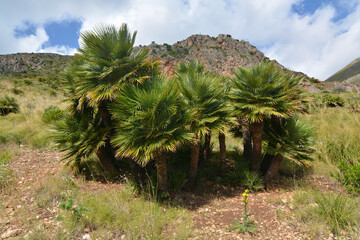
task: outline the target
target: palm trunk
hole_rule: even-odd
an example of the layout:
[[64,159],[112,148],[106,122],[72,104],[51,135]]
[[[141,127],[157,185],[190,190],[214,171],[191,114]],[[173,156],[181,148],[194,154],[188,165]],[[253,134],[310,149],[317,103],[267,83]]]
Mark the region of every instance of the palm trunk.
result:
[[271,162],[271,164],[265,175],[265,186],[266,186],[272,181],[273,177],[278,171],[281,165],[283,159],[283,155],[282,155],[279,153],[275,155]]
[[158,151],[156,157],[156,165],[157,171],[158,187],[159,193],[163,195],[167,195],[168,193],[167,174],[167,170],[166,153],[163,151]]
[[[269,169],[275,156],[272,154],[266,153],[264,158],[262,162],[261,163],[261,168],[260,170],[262,175],[265,176]],[[270,123],[272,128],[277,129],[280,127],[280,118],[275,116],[271,116],[271,120]],[[268,145],[273,148],[275,149],[277,144],[276,142],[269,142]]]
[[96,154],[99,159],[100,162],[105,171],[109,173],[112,177],[115,177],[117,170],[114,164],[115,160],[115,156],[113,154],[110,143],[107,141],[105,141],[105,144],[98,148]]
[[199,134],[196,134],[195,139],[191,144],[191,149],[190,164],[189,175],[188,186],[191,190],[194,186],[195,182],[197,173],[198,165],[199,154],[200,146],[200,139],[198,135]]
[[144,189],[146,180],[145,169],[142,167],[137,163],[136,163],[134,159],[128,159],[130,166],[131,173],[133,176],[135,182],[137,186],[138,190],[140,190]]
[[[111,144],[110,142],[111,140],[111,136],[113,136],[115,132],[114,128],[112,126],[112,119],[111,121],[112,116],[110,112],[108,111],[107,106],[107,102],[105,101],[101,101],[98,106],[98,110],[101,116],[103,124],[104,124],[105,128],[110,128],[110,133],[107,137],[105,141],[105,145],[104,146],[106,154],[101,154],[104,159],[100,159],[99,154],[98,156],[101,162],[104,162],[105,166],[108,166],[113,165],[116,169],[117,163],[115,155],[115,150]],[[106,172],[109,168],[105,168]]]
[[251,158],[252,149],[251,134],[249,127],[249,124],[247,119],[245,118],[243,119],[242,120],[242,124],[243,142],[243,159],[246,160],[250,160]]
[[112,116],[108,109],[107,108],[107,103],[105,101],[101,101],[98,106],[98,110],[101,116],[101,118],[105,126],[105,127],[110,128],[112,127],[112,122],[111,120]]
[[251,166],[251,170],[254,171],[259,171],[260,169],[261,162],[262,146],[262,138],[264,122],[262,121],[258,121],[260,122],[254,122],[250,124],[251,137],[252,147],[251,161],[252,160]]
[[208,160],[208,158],[210,151],[211,135],[211,131],[208,131],[205,135],[204,149],[203,154],[203,163],[206,164]]
[[225,138],[225,134],[222,130],[221,132],[220,130],[218,138],[219,139],[220,157],[220,172],[224,172],[224,171],[226,168],[226,147]]

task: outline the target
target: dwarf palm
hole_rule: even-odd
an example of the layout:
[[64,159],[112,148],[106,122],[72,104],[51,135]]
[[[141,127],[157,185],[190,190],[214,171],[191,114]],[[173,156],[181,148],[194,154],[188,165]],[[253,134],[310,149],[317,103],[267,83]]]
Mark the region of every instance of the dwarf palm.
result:
[[272,124],[269,120],[267,126],[264,131],[265,139],[273,144],[268,144],[267,148],[267,152],[272,156],[271,162],[266,171],[265,176],[265,183],[268,184],[272,180],[273,176],[277,173],[283,159],[286,158],[298,164],[305,164],[305,161],[311,159],[311,155],[310,155],[313,151],[312,144],[313,146],[313,137],[314,129],[308,122],[301,120],[295,115],[289,118],[282,119],[276,124]]
[[[64,79],[64,83],[70,96],[69,99],[71,103],[71,114],[85,114],[85,109],[92,108],[93,114],[87,118],[91,127],[91,131],[104,133],[105,138],[98,142],[95,148],[89,147],[97,152],[101,162],[108,166],[115,163],[115,149],[111,146],[110,141],[111,137],[114,133],[114,129],[112,116],[108,109],[109,104],[116,98],[119,91],[127,84],[141,83],[152,75],[157,73],[157,64],[146,59],[149,50],[140,50],[134,54],[134,44],[136,33],[132,34],[129,31],[125,23],[118,29],[113,26],[99,25],[92,30],[81,33],[81,38],[79,52],[67,70]],[[82,151],[74,149],[71,151],[76,155]],[[80,120],[75,115],[73,121]],[[79,135],[80,139],[86,135]],[[96,121],[96,124],[90,124]]]
[[193,138],[191,144],[190,169],[189,174],[189,185],[191,188],[194,184],[197,172],[200,144],[200,137],[209,132],[209,130],[222,130],[225,120],[228,116],[228,107],[225,101],[223,101],[221,96],[224,94],[224,87],[217,76],[204,72],[204,65],[196,61],[192,61],[189,63],[179,63],[177,67],[177,75],[176,79],[187,108],[192,110],[195,115],[189,122],[190,131],[193,133]]
[[272,63],[264,62],[260,64],[247,69],[245,68],[239,68],[234,71],[236,77],[232,79],[232,89],[230,94],[230,98],[235,108],[235,114],[240,118],[244,117],[248,120],[251,135],[252,149],[251,157],[252,161],[252,169],[258,171],[260,167],[261,159],[262,139],[262,135],[264,123],[264,118],[272,116],[283,117],[291,115],[298,107],[299,101],[297,97],[298,93],[297,87],[300,79],[289,74],[283,72]]
[[117,154],[120,156],[126,156],[132,158],[142,165],[144,165],[152,159],[155,159],[157,170],[159,191],[162,193],[167,193],[167,177],[166,156],[167,152],[175,150],[177,144],[189,140],[191,136],[185,128],[186,123],[191,119],[191,112],[183,107],[183,104],[178,92],[174,86],[166,80],[157,78],[154,81],[138,87],[134,86],[129,86],[124,89],[112,106],[111,110],[118,122],[117,126],[118,130],[111,142],[117,147]]

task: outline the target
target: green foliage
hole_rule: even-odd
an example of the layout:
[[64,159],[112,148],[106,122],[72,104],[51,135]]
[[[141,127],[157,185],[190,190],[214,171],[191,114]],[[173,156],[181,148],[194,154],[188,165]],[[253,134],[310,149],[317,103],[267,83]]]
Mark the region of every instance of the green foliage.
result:
[[13,156],[12,152],[6,149],[4,149],[0,147],[0,191],[6,187],[10,184],[13,178],[12,172],[11,169],[9,169],[7,165],[10,161]]
[[71,212],[76,221],[79,221],[83,216],[84,211],[87,211],[88,209],[80,205],[75,205],[72,197],[70,197],[65,201],[60,203],[59,208],[67,211]]
[[147,201],[140,198],[134,198],[133,192],[128,188],[109,191],[100,191],[96,193],[87,193],[77,198],[76,203],[80,206],[88,210],[82,212],[82,217],[77,220],[73,212],[67,212],[71,214],[63,213],[63,224],[71,231],[81,232],[84,227],[90,227],[93,236],[103,238],[112,238],[112,233],[122,233],[129,239],[163,239],[168,237],[167,233],[171,232],[173,239],[187,239],[191,233],[190,220],[184,212],[178,209],[162,206],[155,202]]
[[237,161],[234,168],[227,172],[225,177],[227,182],[228,182],[234,185],[239,185],[244,186],[250,190],[253,191],[258,191],[264,188],[262,176],[259,173],[250,171],[249,168],[250,164],[248,162],[242,161]]
[[6,115],[10,113],[15,113],[19,112],[20,107],[19,106],[19,105],[14,97],[4,96],[6,97],[0,98],[0,115]]
[[312,155],[311,155],[314,151],[313,147],[314,143],[314,135],[315,129],[309,122],[305,120],[301,120],[297,115],[293,115],[291,118],[280,119],[274,123],[274,118],[270,121],[266,121],[266,124],[264,128],[264,137],[268,142],[266,152],[274,155],[279,153],[284,157],[292,161],[300,166],[306,166],[310,163],[307,161],[312,160]]
[[359,199],[353,199],[343,194],[331,193],[325,193],[315,189],[302,189],[295,192],[293,199],[294,213],[297,218],[308,225],[313,226],[312,231],[314,235],[323,234],[329,231],[338,235],[341,233],[352,237],[352,227],[356,227],[360,222],[360,216],[357,214],[359,210]]
[[81,161],[86,158],[91,157],[104,142],[109,129],[101,127],[102,125],[100,115],[95,113],[92,107],[83,106],[82,113],[76,112],[72,115],[66,114],[60,120],[55,122],[54,127],[55,131],[53,137],[55,143],[59,146],[61,151],[66,151],[67,153],[63,159],[68,159],[67,164],[74,168],[75,172],[81,172]]
[[16,88],[12,88],[11,91],[12,92],[17,95],[23,95],[24,93],[24,91],[20,89]]
[[294,76],[289,73],[284,73],[271,62],[264,62],[250,68],[239,68],[234,71],[236,77],[232,79],[231,83],[232,87],[229,96],[235,108],[234,113],[238,118],[244,117],[248,118],[249,122],[255,122],[262,121],[267,116],[285,117],[290,115],[295,111],[301,109],[300,104],[301,100],[298,86],[300,78]]
[[343,107],[345,103],[345,101],[342,97],[338,96],[334,96],[329,94],[325,94],[323,97],[323,100],[324,104],[325,104],[330,107]]
[[360,164],[355,164],[344,161],[342,161],[338,166],[340,173],[336,173],[336,174],[332,173],[330,174],[334,177],[342,184],[343,184],[350,193],[356,194],[360,194]]
[[204,64],[194,60],[187,63],[181,62],[177,65],[176,70],[177,77],[176,80],[186,105],[190,109],[194,112],[194,116],[189,123],[191,131],[196,134],[204,135],[208,130],[222,130],[224,126],[230,119],[230,107],[229,107],[225,97],[226,88],[222,79],[217,76],[208,73],[204,71]]
[[315,201],[318,205],[317,212],[323,219],[327,221],[328,224],[331,228],[332,232],[339,234],[341,230],[345,228],[350,226],[355,223],[355,217],[356,207],[348,201],[350,200],[341,194],[337,194],[339,195],[328,193],[330,194],[320,194],[316,196]]
[[58,205],[59,202],[65,201],[69,198],[74,198],[77,194],[78,185],[69,177],[65,175],[60,177],[53,177],[44,181],[35,189],[34,194],[35,201],[39,207],[43,208],[59,206]]
[[42,117],[42,121],[46,123],[49,123],[54,122],[59,120],[63,117],[64,113],[59,107],[55,106],[48,106],[44,111]]
[[25,79],[24,82],[24,84],[30,86],[28,85],[33,85],[33,82],[31,80]]
[[185,129],[185,125],[193,116],[191,112],[183,107],[183,103],[173,84],[162,78],[156,78],[142,86],[130,86],[125,88],[111,107],[111,111],[118,122],[117,133],[112,142],[117,148],[117,152],[118,156],[125,156],[133,158],[144,166],[150,159],[156,159],[158,153],[163,152],[174,151],[176,146],[180,143],[190,139],[190,133]]

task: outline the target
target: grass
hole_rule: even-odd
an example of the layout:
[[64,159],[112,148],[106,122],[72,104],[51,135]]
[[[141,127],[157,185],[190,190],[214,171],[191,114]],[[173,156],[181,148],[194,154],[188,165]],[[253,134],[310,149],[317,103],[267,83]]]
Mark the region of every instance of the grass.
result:
[[[62,101],[64,98],[63,94],[57,94],[57,97],[51,95],[49,83],[42,83],[37,81],[37,79],[18,79],[2,76],[0,79],[0,96],[7,95],[16,99],[20,106],[20,112],[16,114],[12,113],[6,116],[0,117],[0,143],[6,143],[10,142],[18,144],[30,145],[36,148],[50,148],[53,146],[50,137],[49,127],[41,120],[45,109],[51,106],[58,106],[63,109],[65,105]],[[15,94],[12,89],[15,87],[26,94]]]
[[155,201],[149,201],[141,197],[135,197],[133,189],[128,184],[124,184],[122,188],[109,190],[107,189],[90,191],[86,186],[85,182],[80,179],[72,179],[66,174],[50,177],[41,183],[34,191],[35,200],[38,207],[42,209],[60,209],[56,218],[56,229],[48,229],[29,224],[28,228],[30,232],[29,239],[71,239],[83,236],[86,228],[91,232],[92,239],[116,239],[120,238],[127,239],[187,239],[191,233],[191,226],[190,217],[184,209],[162,205]]
[[328,235],[331,233],[338,235],[346,233],[345,235],[358,234],[352,230],[359,227],[360,221],[359,207],[360,199],[347,196],[340,193],[328,192],[326,193],[314,188],[304,187],[297,190],[294,195],[293,202],[295,216],[303,223],[312,237],[317,238],[324,234]]
[[0,146],[0,191],[6,187],[10,184],[13,178],[12,172],[11,169],[8,168],[8,164],[12,158],[14,154],[12,151],[7,148],[3,146]]

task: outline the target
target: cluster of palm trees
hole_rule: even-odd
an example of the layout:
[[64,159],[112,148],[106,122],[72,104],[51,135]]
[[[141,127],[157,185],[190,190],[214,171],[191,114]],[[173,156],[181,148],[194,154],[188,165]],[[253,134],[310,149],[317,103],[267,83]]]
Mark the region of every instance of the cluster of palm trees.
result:
[[[211,133],[219,132],[220,160],[220,168],[224,170],[226,154],[225,131],[231,127],[241,129],[244,145],[244,158],[249,158],[252,163],[251,167],[253,171],[261,171],[265,177],[265,181],[269,182],[277,171],[284,157],[298,161],[309,157],[311,150],[311,128],[294,114],[301,110],[301,93],[298,87],[300,79],[276,67],[270,62],[265,62],[250,68],[239,68],[234,71],[236,77],[228,78],[207,72],[199,61],[179,62],[172,77],[160,74],[158,61],[147,58],[148,50],[144,49],[133,51],[136,32],[131,35],[125,23],[119,29],[113,26],[98,25],[94,30],[81,33],[81,46],[72,63],[65,71],[63,79],[70,101],[69,113],[62,120],[57,122],[55,139],[62,149],[68,153],[64,156],[76,165],[81,163],[82,159],[96,154],[104,169],[110,173],[115,174],[119,171],[119,161],[126,160],[144,166],[150,161],[154,161],[156,166],[159,192],[166,195],[168,191],[167,174],[167,154],[176,150],[179,145],[190,145],[190,164],[187,183],[190,188],[194,186],[196,179],[200,150],[203,149],[203,159],[206,164],[210,146]],[[262,148],[265,144],[266,154],[262,159]],[[202,149],[201,139],[206,139]]]

